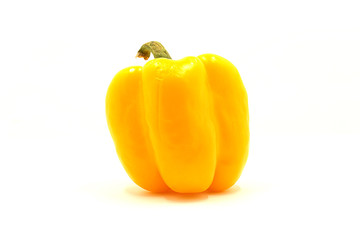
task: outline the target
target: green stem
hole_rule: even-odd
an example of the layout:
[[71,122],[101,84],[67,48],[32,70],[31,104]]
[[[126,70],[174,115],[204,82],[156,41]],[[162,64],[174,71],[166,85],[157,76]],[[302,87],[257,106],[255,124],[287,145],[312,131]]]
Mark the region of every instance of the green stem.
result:
[[150,41],[150,42],[143,44],[139,50],[136,56],[136,57],[143,58],[147,61],[150,56],[150,54],[151,52],[154,56],[154,58],[164,58],[171,59],[170,55],[169,54],[166,50],[162,44],[156,41]]

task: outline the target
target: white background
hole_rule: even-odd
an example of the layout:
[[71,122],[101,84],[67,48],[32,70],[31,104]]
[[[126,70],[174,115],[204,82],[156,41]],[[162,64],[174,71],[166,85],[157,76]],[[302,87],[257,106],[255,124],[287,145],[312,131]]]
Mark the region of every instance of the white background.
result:
[[[359,7],[355,1],[276,1],[156,1],[39,1],[1,1],[0,8],[0,239],[288,239],[360,239],[359,177],[360,113],[360,26]],[[129,179],[117,158],[105,119],[105,95],[110,81],[117,72],[128,66],[145,64],[145,60],[133,58],[142,44],[152,40],[161,41],[174,59],[214,52],[228,59],[238,68],[248,92],[251,124],[251,146],[248,162],[241,177],[235,186],[223,194],[167,195],[151,194],[139,188]]]

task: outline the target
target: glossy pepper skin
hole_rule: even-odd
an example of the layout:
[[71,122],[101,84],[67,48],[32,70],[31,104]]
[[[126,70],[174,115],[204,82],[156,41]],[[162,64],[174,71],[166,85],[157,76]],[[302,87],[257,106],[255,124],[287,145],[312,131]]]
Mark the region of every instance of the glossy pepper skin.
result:
[[219,56],[211,54],[205,54],[197,57],[187,57],[180,60],[174,60],[163,58],[156,58],[146,63],[144,67],[137,66],[124,69],[117,73],[109,86],[106,98],[106,116],[110,132],[115,144],[117,153],[127,173],[136,184],[145,189],[154,192],[161,192],[172,191],[180,193],[194,193],[206,191],[223,191],[235,184],[241,174],[247,159],[249,147],[249,119],[247,94],[237,69],[227,60]]

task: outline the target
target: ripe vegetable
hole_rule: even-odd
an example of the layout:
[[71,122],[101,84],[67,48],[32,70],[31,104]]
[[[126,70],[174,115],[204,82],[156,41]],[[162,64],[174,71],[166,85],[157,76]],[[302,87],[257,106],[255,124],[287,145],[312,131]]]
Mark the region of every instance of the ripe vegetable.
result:
[[241,174],[247,160],[249,145],[249,121],[247,93],[237,70],[234,65],[222,57],[212,54],[204,54],[197,57],[186,57],[180,60],[172,60],[163,46],[157,42],[150,42],[143,45],[139,51],[137,56],[148,60],[151,51],[156,58],[146,63],[144,67],[137,66],[126,68],[117,73],[109,86],[106,98],[106,116],[110,132],[115,144],[117,153],[127,173],[136,184],[147,190],[155,192],[173,191],[181,193],[193,193],[207,191],[223,191],[235,184]]

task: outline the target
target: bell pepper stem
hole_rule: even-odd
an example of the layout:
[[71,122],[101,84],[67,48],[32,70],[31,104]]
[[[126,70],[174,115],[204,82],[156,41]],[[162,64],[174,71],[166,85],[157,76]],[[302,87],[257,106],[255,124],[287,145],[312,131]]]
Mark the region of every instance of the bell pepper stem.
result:
[[150,41],[150,42],[143,44],[139,50],[136,56],[136,57],[140,58],[144,58],[144,60],[148,60],[148,57],[149,59],[151,52],[154,56],[154,58],[164,58],[171,59],[170,55],[169,54],[162,44],[156,41]]

